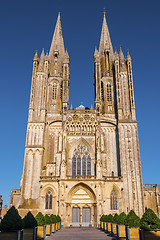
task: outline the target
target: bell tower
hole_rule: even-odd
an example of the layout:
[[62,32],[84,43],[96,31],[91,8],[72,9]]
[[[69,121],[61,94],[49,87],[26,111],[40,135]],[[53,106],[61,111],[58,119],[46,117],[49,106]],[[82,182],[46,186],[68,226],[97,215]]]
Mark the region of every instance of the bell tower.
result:
[[48,111],[54,113],[60,113],[64,112],[68,110],[69,98],[69,56],[67,50],[65,51],[64,47],[64,43],[62,34],[62,30],[60,18],[60,13],[59,13],[51,45],[48,58],[49,62],[49,70],[48,74],[49,78],[49,85],[48,90],[47,107]]
[[[28,206],[36,207],[39,195],[40,183],[40,177],[44,171],[47,172],[49,167],[54,168],[55,160],[53,157],[53,152],[55,151],[57,161],[61,162],[61,155],[56,151],[61,152],[62,131],[61,126],[62,118],[68,109],[69,101],[69,56],[67,50],[65,51],[60,17],[60,13],[59,13],[49,53],[45,53],[43,48],[40,58],[38,58],[37,50],[33,60],[33,66],[32,81],[30,101],[26,141],[24,163],[24,167],[21,182],[21,200],[20,207]],[[49,127],[48,123],[57,121],[60,124],[54,137],[51,131],[52,127]],[[60,139],[58,143],[56,139]],[[57,143],[59,145],[57,151]]]
[[102,26],[101,37],[100,41],[99,50],[95,49],[94,57],[95,67],[95,104],[97,112],[100,111],[101,114],[114,114],[114,94],[113,73],[113,68],[114,54],[111,40],[106,20],[105,13],[104,14],[103,24]]

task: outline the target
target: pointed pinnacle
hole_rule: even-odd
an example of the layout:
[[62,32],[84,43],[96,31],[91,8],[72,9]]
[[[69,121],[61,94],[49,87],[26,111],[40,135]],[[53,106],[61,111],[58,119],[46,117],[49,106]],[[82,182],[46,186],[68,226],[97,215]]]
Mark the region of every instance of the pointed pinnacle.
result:
[[131,57],[129,53],[129,50],[127,50],[127,60],[131,60]]
[[45,54],[44,53],[44,49],[43,47],[42,52],[40,57],[41,58],[39,59],[44,58]]
[[117,48],[115,48],[115,59],[118,60],[119,58],[118,51],[117,53]]
[[66,58],[69,59],[69,55],[67,50],[66,48],[66,52],[65,55],[66,53]]
[[117,48],[115,46],[115,55],[118,55]]
[[120,45],[120,49],[119,56],[122,61],[124,59],[124,55],[122,51],[122,50]]
[[48,58],[48,49],[46,53],[45,59],[46,61],[50,60]]
[[33,60],[34,61],[38,61],[39,59],[38,60],[37,49],[34,57]]
[[98,51],[96,46],[95,49],[94,56],[98,55]]
[[72,106],[72,102],[70,107],[71,111],[73,109]]

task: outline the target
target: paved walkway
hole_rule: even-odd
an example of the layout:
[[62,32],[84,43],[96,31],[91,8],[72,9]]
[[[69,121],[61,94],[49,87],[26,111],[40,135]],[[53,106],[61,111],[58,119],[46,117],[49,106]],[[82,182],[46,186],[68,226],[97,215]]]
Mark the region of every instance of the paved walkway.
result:
[[113,238],[107,235],[107,234],[100,230],[95,228],[64,228],[57,232],[52,234],[52,235],[47,237],[46,240],[112,240]]

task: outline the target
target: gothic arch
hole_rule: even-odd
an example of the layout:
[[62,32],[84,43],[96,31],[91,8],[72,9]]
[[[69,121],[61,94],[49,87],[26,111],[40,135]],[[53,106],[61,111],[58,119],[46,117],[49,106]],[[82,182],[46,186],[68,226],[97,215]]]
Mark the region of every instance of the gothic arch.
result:
[[57,195],[57,191],[56,191],[55,187],[49,184],[45,185],[41,190],[40,196],[41,195],[42,197],[46,197],[45,196],[48,191],[50,191],[54,197],[55,196]]
[[121,196],[121,192],[119,188],[116,184],[113,184],[112,188],[111,189],[110,194],[111,196],[111,192],[114,190],[116,193],[118,200]]
[[35,155],[41,155],[41,151],[38,149],[35,150]]
[[92,203],[96,203],[96,196],[92,188],[86,184],[82,182],[79,183],[72,187],[68,193],[67,197],[67,201],[68,203],[72,201],[72,198],[77,191],[81,189],[85,191],[90,197],[90,199],[94,202]]
[[33,150],[31,149],[27,149],[29,150],[25,153],[28,155],[32,155],[33,154]]
[[74,141],[69,152],[69,158],[71,159],[73,155],[73,153],[76,147],[80,144],[84,144],[88,149],[93,159],[94,155],[94,153],[93,149],[89,143],[83,138],[82,137],[79,139]]

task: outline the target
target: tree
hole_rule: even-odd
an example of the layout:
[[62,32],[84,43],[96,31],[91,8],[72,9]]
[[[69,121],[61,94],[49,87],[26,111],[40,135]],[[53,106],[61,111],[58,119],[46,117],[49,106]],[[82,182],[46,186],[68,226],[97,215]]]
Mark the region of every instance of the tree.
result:
[[36,220],[30,211],[29,211],[25,217],[23,219],[24,228],[33,228],[37,226],[37,221]]
[[51,214],[50,217],[50,222],[53,223],[57,223],[57,219],[56,215]]
[[45,218],[45,224],[51,224],[50,216],[46,214],[44,218]]
[[17,209],[13,206],[7,211],[7,212],[3,218],[1,222],[0,229],[3,232],[8,232],[20,230],[23,228],[23,223],[22,219],[19,214]]
[[157,216],[152,209],[147,209],[145,213],[143,215],[141,219],[140,225],[141,223],[141,228],[148,230],[153,229],[160,229],[160,220]]
[[126,226],[133,227],[135,226],[136,227],[140,226],[140,218],[135,214],[134,210],[131,210],[127,216],[124,222]]
[[123,225],[125,224],[125,220],[127,216],[123,211],[119,216],[118,218],[118,222],[116,223]]
[[40,211],[36,216],[35,218],[37,222],[38,225],[41,226],[45,225],[45,220],[44,216]]

